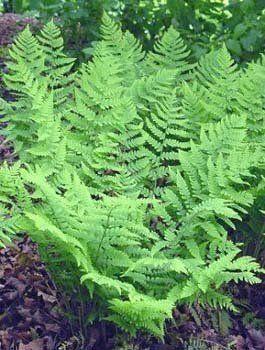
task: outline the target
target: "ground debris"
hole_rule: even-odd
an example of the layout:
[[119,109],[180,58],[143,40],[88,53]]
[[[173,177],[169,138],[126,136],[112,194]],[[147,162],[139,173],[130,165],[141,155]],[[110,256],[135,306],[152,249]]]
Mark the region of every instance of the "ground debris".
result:
[[0,250],[0,350],[35,350],[39,349],[46,350],[51,350],[56,349],[57,344],[68,337],[68,325],[60,309],[59,294],[47,271],[44,266],[40,261],[37,251],[36,245],[30,241],[27,236],[20,241],[15,242],[12,246]]

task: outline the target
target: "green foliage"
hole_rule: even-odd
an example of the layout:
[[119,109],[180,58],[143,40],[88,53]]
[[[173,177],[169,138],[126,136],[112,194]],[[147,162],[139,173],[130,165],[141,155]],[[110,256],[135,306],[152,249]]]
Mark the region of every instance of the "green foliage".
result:
[[[124,33],[105,13],[101,29],[102,38],[95,47],[93,59],[74,72],[73,66],[74,60],[65,56],[59,31],[53,22],[48,23],[39,36],[34,37],[27,28],[16,41],[10,52],[12,61],[4,78],[7,87],[16,99],[12,102],[0,101],[1,111],[9,125],[2,131],[13,144],[20,162],[0,169],[2,216],[9,216],[2,224],[0,232],[3,242],[16,232],[26,232],[39,244],[42,256],[54,274],[69,290],[81,282],[87,289],[87,298],[91,303],[91,317],[110,320],[134,336],[139,328],[159,337],[163,337],[165,320],[170,319],[175,304],[194,303],[235,310],[230,296],[223,289],[231,281],[260,282],[257,273],[263,272],[257,262],[250,256],[241,256],[239,246],[230,240],[229,233],[234,232],[239,221],[253,209],[258,201],[264,198],[264,128],[260,128],[264,95],[264,60],[250,65],[246,70],[238,69],[225,47],[207,54],[196,66],[191,64],[189,54],[179,34],[171,27],[157,43],[153,52],[145,53],[136,39],[128,32]],[[248,83],[250,76],[261,79],[253,92]],[[252,99],[251,90],[255,104],[250,108],[246,103],[246,96]]]
[[[8,125],[4,132],[14,144],[16,150],[19,154],[21,160],[27,162],[36,159],[41,159],[50,169],[52,163],[55,165],[60,157],[63,140],[63,136],[60,132],[61,125],[60,122],[61,114],[60,110],[62,105],[67,109],[68,102],[67,98],[72,92],[72,82],[73,78],[70,72],[73,63],[73,59],[64,56],[62,52],[62,47],[63,43],[61,37],[58,38],[58,30],[51,21],[41,33],[37,40],[27,28],[23,31],[10,51],[10,55],[13,60],[9,65],[9,73],[4,76],[4,80],[7,88],[13,93],[15,100],[8,105],[2,101],[4,108],[8,107],[8,118],[12,117],[13,123]],[[47,43],[47,37],[51,39]]]
[[206,339],[195,338],[191,338],[188,342],[186,342],[184,346],[185,346],[184,350],[229,350],[230,348],[231,347],[227,348],[220,344],[209,341]]
[[256,59],[260,53],[264,51],[264,42],[263,38],[265,27],[264,18],[265,20],[265,7],[263,1],[243,0],[245,1],[230,1],[227,9],[232,15],[225,24],[224,32],[223,36],[226,41],[227,46],[233,56],[238,57],[237,61],[248,61],[251,59]]
[[[229,51],[238,63],[243,63],[258,58],[259,53],[264,51],[265,15],[265,6],[263,0],[230,0],[226,1],[220,0],[155,0],[93,0],[89,1],[81,0],[64,1],[60,0],[10,0],[5,2],[6,10],[21,13],[25,11],[35,11],[43,22],[57,17],[59,25],[63,28],[64,37],[68,47],[75,51],[79,58],[90,57],[93,50],[93,43],[99,39],[99,30],[100,22],[103,11],[107,11],[112,18],[122,24],[122,28],[131,32],[138,38],[146,49],[151,49],[158,38],[171,26],[178,30],[190,48],[195,61],[214,47],[220,47],[220,43],[225,42]],[[81,55],[80,47],[84,48]]]
[[144,44],[144,46],[150,49],[159,35],[172,25],[179,31],[191,49],[195,59],[197,59],[206,53],[213,47],[220,47],[220,43],[225,42],[230,52],[238,63],[242,63],[258,57],[259,53],[264,51],[264,40],[263,40],[265,28],[264,13],[265,8],[264,1],[260,0],[256,1],[252,0],[231,0],[227,1],[219,0],[179,0],[157,1],[128,0],[121,1],[120,20],[124,29],[128,29],[138,37]]
[[[91,0],[93,1],[79,0],[64,1],[60,0],[8,0],[6,3],[6,9],[8,12],[23,13],[27,12],[40,19],[41,22],[45,23],[53,18],[63,30],[63,35],[68,47],[69,51],[74,51],[78,58],[83,58],[91,55],[89,47],[99,36],[99,27],[104,10],[111,12],[113,9],[117,15],[116,9],[120,2],[119,0]],[[84,51],[81,50],[85,47]]]

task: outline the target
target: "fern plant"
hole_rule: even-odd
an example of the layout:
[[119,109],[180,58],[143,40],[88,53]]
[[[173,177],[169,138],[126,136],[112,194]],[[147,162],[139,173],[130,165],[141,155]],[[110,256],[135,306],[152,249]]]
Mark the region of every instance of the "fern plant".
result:
[[254,92],[254,105],[250,108],[246,103],[246,96],[252,96],[248,83],[250,76],[263,77],[264,60],[251,65],[245,70],[238,69],[225,48],[212,52],[196,65],[189,64],[189,53],[178,33],[171,27],[156,45],[153,52],[145,53],[135,38],[128,32],[124,33],[104,14],[101,39],[95,47],[93,59],[74,71],[74,60],[63,54],[63,43],[58,30],[52,22],[46,25],[39,37],[34,38],[27,28],[19,37],[10,52],[13,59],[5,79],[6,85],[14,95],[14,102],[1,101],[1,110],[9,125],[2,131],[14,145],[20,162],[0,169],[1,193],[0,199],[2,218],[7,218],[1,223],[0,236],[4,241],[17,232],[26,232],[39,244],[42,256],[56,277],[62,279],[69,290],[77,283],[83,283],[87,290],[87,297],[91,304],[91,319],[108,319],[134,335],[140,328],[162,338],[166,320],[171,318],[172,309],[177,304],[197,302],[211,306],[235,310],[231,297],[223,288],[231,281],[259,282],[258,273],[264,272],[252,257],[240,256],[240,246],[229,239],[238,223],[264,196],[264,130],[261,126],[264,95],[261,83]]
[[68,109],[68,105],[71,101],[67,96],[72,93],[73,83],[73,77],[70,71],[74,60],[65,56],[62,52],[63,46],[61,37],[58,37],[58,29],[51,21],[43,30],[38,38],[34,38],[27,27],[18,38],[10,51],[10,55],[13,60],[9,65],[9,73],[4,75],[4,79],[7,87],[14,96],[14,101],[8,104],[1,100],[0,103],[0,109],[6,115],[2,120],[8,122],[11,118],[13,123],[9,123],[2,133],[14,144],[16,151],[23,162],[39,161],[47,164],[53,161],[57,156],[64,138],[62,130],[61,120],[62,114],[60,110],[60,106],[64,105],[64,110]]
[[224,347],[223,345],[209,341],[206,340],[208,339],[192,338],[189,341],[184,343],[184,350],[230,350],[230,347]]

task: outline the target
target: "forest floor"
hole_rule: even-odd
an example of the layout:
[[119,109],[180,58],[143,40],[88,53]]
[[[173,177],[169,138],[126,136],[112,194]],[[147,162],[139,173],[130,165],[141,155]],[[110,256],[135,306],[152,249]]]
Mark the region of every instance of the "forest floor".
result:
[[[77,312],[79,304],[75,303],[71,311],[65,302],[65,296],[62,296],[40,259],[36,245],[29,238],[25,236],[8,247],[0,250],[0,350],[72,350],[76,349],[85,350],[133,349],[142,350],[206,349],[265,350],[265,281],[259,285],[251,286],[244,284],[229,286],[230,292],[234,294],[236,306],[240,309],[238,313],[217,312],[203,309],[198,306],[184,307],[174,310],[174,321],[167,325],[165,343],[161,343],[154,339],[142,334],[132,341],[126,340],[128,337],[111,325],[105,324],[98,324],[89,328],[85,336],[78,329],[79,319],[73,321],[67,318],[66,314]],[[194,340],[192,348],[184,345],[189,339],[201,339],[200,345]]]

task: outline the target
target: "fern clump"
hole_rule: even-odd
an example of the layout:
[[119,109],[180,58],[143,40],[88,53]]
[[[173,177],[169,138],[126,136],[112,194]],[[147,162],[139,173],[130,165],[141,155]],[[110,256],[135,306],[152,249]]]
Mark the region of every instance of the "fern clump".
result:
[[[262,125],[264,98],[263,84],[264,60],[251,64],[244,70],[239,70],[224,47],[207,55],[196,65],[189,63],[189,52],[179,34],[171,27],[150,52],[145,53],[133,35],[122,31],[108,16],[104,15],[101,40],[97,43],[92,60],[75,70],[73,59],[64,54],[60,32],[53,22],[48,23],[37,38],[33,36],[27,27],[10,50],[12,61],[4,79],[7,87],[14,96],[13,102],[0,101],[1,112],[8,124],[1,132],[12,142],[19,160],[12,166],[3,166],[0,170],[1,190],[0,203],[2,220],[0,230],[0,238],[3,245],[17,232],[27,232],[39,245],[43,259],[48,263],[52,272],[71,290],[76,283],[82,283],[86,288],[91,307],[90,319],[107,319],[134,335],[139,330],[145,330],[159,337],[163,337],[165,321],[170,318],[175,304],[196,303],[234,310],[233,301],[223,287],[231,281],[259,282],[258,274],[263,271],[252,257],[241,256],[240,246],[229,239],[238,224],[264,197],[264,129]],[[250,81],[252,76],[260,80],[252,92]],[[253,94],[253,105],[246,104]]]

